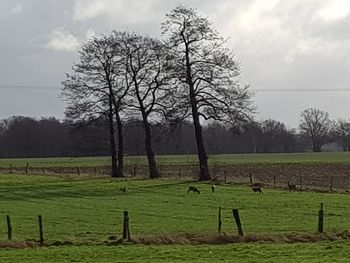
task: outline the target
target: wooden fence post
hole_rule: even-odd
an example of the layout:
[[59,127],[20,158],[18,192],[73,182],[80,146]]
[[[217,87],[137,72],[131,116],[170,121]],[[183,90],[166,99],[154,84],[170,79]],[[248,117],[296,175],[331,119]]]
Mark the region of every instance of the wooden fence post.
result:
[[302,189],[303,184],[302,179],[302,174],[299,174],[299,184]]
[[221,233],[222,222],[221,219],[221,207],[219,207],[218,214],[218,233]]
[[124,241],[125,239],[130,240],[131,238],[130,234],[129,221],[128,211],[124,211],[124,215],[123,232],[123,237]]
[[30,166],[29,161],[26,165],[25,169],[25,173],[28,174],[29,172],[29,164]]
[[253,183],[253,176],[251,172],[249,173],[250,181],[251,186]]
[[77,175],[80,176],[80,171],[79,167],[76,168],[77,172]]
[[225,169],[224,174],[224,181],[226,184],[227,180],[227,173]]
[[11,241],[12,239],[12,229],[11,220],[9,215],[6,216],[7,226],[7,232],[8,240]]
[[273,184],[275,188],[276,186],[276,175],[273,175]]
[[12,174],[12,170],[13,170],[12,164],[10,164],[10,169],[9,173]]
[[319,233],[323,233],[324,218],[323,203],[321,203],[320,206],[318,221],[318,231]]
[[232,212],[233,212],[233,216],[235,220],[237,226],[238,232],[238,233],[240,236],[244,236],[244,235],[241,223],[239,214],[238,209],[233,209]]
[[43,226],[42,217],[41,215],[38,216],[39,230],[39,242],[40,246],[43,246],[44,242]]
[[331,177],[330,182],[330,191],[333,191],[334,181],[333,177]]

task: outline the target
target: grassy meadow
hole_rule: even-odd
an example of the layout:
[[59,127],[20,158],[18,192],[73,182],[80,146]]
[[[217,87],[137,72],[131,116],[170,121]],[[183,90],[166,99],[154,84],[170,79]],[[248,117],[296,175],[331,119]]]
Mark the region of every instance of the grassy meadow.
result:
[[[135,178],[121,179],[72,176],[0,174],[0,241],[7,239],[6,215],[10,215],[13,229],[13,239],[20,242],[26,240],[38,240],[38,227],[37,218],[39,214],[43,216],[45,244],[68,242],[72,245],[19,249],[0,249],[0,262],[164,262],[246,262],[347,262],[350,257],[350,242],[345,240],[299,243],[244,243],[213,245],[133,245],[129,244],[110,246],[112,238],[120,238],[122,233],[123,210],[129,210],[131,238],[153,237],[164,235],[175,236],[189,234],[215,234],[217,230],[217,221],[218,207],[222,207],[222,232],[229,235],[238,233],[232,215],[232,208],[239,208],[244,234],[269,235],[288,233],[315,233],[317,228],[317,217],[320,204],[323,201],[325,213],[325,231],[329,233],[338,233],[350,229],[350,195],[337,193],[293,192],[270,188],[264,189],[264,194],[253,193],[249,187],[235,184],[218,184],[216,193],[211,193],[211,184],[175,179],[148,180]],[[220,165],[282,163],[350,163],[350,153],[321,153],[319,154],[291,154],[221,155],[210,156],[210,164]],[[90,167],[108,165],[110,159],[102,157],[81,158],[15,159],[0,159],[0,167],[14,166],[23,167],[30,161],[31,166],[44,167]],[[182,156],[158,156],[158,164],[163,165],[193,164],[197,162],[196,156]],[[126,163],[145,164],[146,158],[129,156]],[[201,195],[186,192],[189,185],[195,186],[201,191]],[[129,190],[125,193],[119,189],[125,187]]]
[[[130,216],[131,232],[133,236],[138,235],[176,234],[187,233],[215,233],[217,226],[217,215],[219,206],[223,208],[223,225],[222,230],[227,233],[236,233],[236,228],[231,215],[231,208],[239,208],[244,231],[250,233],[316,232],[317,216],[320,202],[324,203],[326,216],[325,223],[325,230],[333,232],[350,229],[350,195],[307,192],[292,192],[270,189],[265,189],[263,195],[253,193],[249,187],[225,184],[217,186],[217,193],[212,193],[209,184],[174,180],[116,180],[108,178],[70,178],[47,176],[0,175],[0,218],[5,219],[0,222],[1,236],[5,239],[6,228],[5,215],[11,215],[14,240],[36,239],[38,235],[37,224],[37,215],[41,214],[44,218],[45,238],[49,241],[60,240],[69,241],[79,244],[103,242],[108,236],[115,235],[120,236],[122,228],[122,214],[124,210],[129,210]],[[201,191],[201,195],[187,194],[188,185],[196,185]],[[127,193],[121,191],[122,186],[129,188]]]
[[[280,154],[231,154],[209,155],[209,164],[212,165],[261,164],[320,164],[350,164],[350,153],[346,152],[338,152],[336,153],[302,153]],[[0,167],[7,168],[11,165],[15,167],[25,167],[28,161],[32,167],[93,167],[110,165],[110,159],[107,157],[65,157],[63,158],[27,158],[5,159],[0,159]],[[158,165],[189,165],[198,163],[197,156],[195,155],[160,155],[156,157]],[[146,156],[125,156],[125,165],[135,164],[144,165],[148,164]]]
[[1,263],[23,262],[28,263],[46,262],[49,263],[69,263],[73,262],[92,263],[129,262],[137,263],[146,262],[158,263],[163,262],[193,262],[197,263],[208,262],[222,262],[226,263],[231,262],[247,263],[260,262],[278,263],[282,262],[289,263],[307,262],[308,263],[349,262],[350,254],[350,246],[349,242],[320,242],[322,243],[284,244],[244,244],[222,245],[207,245],[195,246],[191,245],[155,246],[142,246],[138,245],[128,246],[116,246],[112,247],[104,246],[77,246],[55,247],[35,249],[0,250]]

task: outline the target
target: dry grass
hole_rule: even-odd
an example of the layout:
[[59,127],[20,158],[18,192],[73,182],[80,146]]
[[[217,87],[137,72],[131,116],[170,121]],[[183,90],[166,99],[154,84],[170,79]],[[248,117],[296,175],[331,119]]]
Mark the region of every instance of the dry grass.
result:
[[17,241],[0,241],[0,249],[4,248],[19,249],[28,248],[32,248],[39,245],[38,244],[38,243],[30,241],[25,241],[21,242]]
[[[236,243],[274,243],[278,244],[289,243],[313,243],[323,241],[333,241],[350,240],[350,232],[346,230],[338,233],[325,233],[321,234],[315,233],[297,233],[275,234],[249,234],[243,237],[238,235],[216,234],[191,234],[169,235],[157,235],[137,236],[128,241],[124,241],[114,236],[108,237],[106,241],[101,244],[109,246],[120,245],[127,243],[131,244],[150,245],[220,245]],[[6,248],[9,249],[21,249],[38,247],[39,243],[35,241],[25,241],[21,242],[15,241],[0,241],[0,249]],[[54,241],[44,245],[45,247],[56,246],[85,245],[81,243],[75,244],[69,241]]]
[[297,233],[275,234],[249,234],[243,237],[237,235],[217,234],[208,234],[204,235],[196,234],[170,235],[145,236],[141,237],[136,237],[131,240],[131,243],[149,245],[173,245],[177,244],[186,245],[194,245],[209,244],[214,245],[234,243],[253,243],[257,242],[262,243],[297,243],[327,241],[346,240],[350,240],[350,233],[348,230],[338,233],[325,233],[321,234],[315,233]]

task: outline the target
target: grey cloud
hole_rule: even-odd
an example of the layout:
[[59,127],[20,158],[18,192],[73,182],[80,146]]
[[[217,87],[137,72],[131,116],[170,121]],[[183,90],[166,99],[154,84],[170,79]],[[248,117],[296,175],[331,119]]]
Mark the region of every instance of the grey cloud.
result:
[[[322,14],[327,6],[337,2],[330,0],[293,0],[289,1],[267,0],[223,0],[219,1],[201,0],[180,1],[148,0],[144,1],[130,0],[41,0],[21,1],[2,0],[0,4],[0,29],[3,41],[0,42],[0,84],[54,86],[58,88],[66,73],[70,71],[73,62],[77,60],[77,51],[65,52],[57,50],[71,50],[87,38],[88,32],[94,32],[98,35],[109,32],[114,29],[130,29],[156,36],[160,34],[160,25],[166,12],[180,3],[198,8],[199,12],[211,18],[219,32],[230,39],[228,43],[242,63],[242,83],[250,83],[253,89],[276,88],[328,88],[349,87],[350,55],[349,35],[350,19],[343,13],[328,20]],[[341,117],[346,118],[344,100],[349,98],[348,93],[317,94],[313,99],[306,99],[313,94],[293,94],[281,93],[258,93],[256,100],[260,113],[258,118],[277,118],[288,123],[292,126],[297,126],[299,112],[313,103],[329,111],[334,118]],[[58,92],[47,94],[35,91],[6,91],[0,88],[0,119],[21,112],[34,116],[41,116],[43,112],[58,116],[63,116],[64,105],[57,96]],[[13,96],[22,93],[26,98],[15,104],[8,103]],[[18,4],[18,14],[10,16],[10,11]],[[35,102],[49,100],[47,104]],[[100,5],[96,10],[93,5]],[[51,42],[55,37],[57,41]],[[47,48],[49,42],[51,49]]]

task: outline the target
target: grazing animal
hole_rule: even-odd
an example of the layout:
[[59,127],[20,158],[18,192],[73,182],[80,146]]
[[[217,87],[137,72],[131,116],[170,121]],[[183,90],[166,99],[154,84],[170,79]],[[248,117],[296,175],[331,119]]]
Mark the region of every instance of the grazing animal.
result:
[[119,189],[121,190],[119,191],[125,192],[129,191],[127,189],[127,187],[123,187]]
[[254,193],[255,192],[260,192],[258,193],[263,194],[263,188],[259,186],[253,186],[251,187]]
[[191,190],[194,194],[195,193],[200,194],[200,190],[197,188],[193,186],[189,186],[188,191],[188,195]]
[[213,184],[211,187],[212,193],[215,193],[216,189],[216,186]]
[[297,191],[301,190],[302,187],[299,185],[294,184],[290,184],[289,180],[288,183],[289,192],[293,191]]

